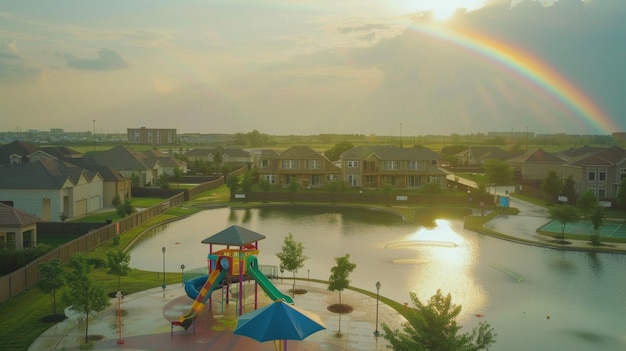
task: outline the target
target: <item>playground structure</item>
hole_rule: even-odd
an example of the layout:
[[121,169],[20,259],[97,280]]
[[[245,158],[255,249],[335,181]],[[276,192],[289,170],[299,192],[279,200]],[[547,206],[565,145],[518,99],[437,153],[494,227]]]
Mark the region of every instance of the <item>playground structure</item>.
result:
[[[257,257],[258,253],[258,240],[263,240],[265,236],[238,226],[232,226],[202,241],[210,245],[210,251],[208,255],[208,275],[198,277],[185,282],[185,291],[194,301],[189,311],[181,316],[176,320],[171,322],[173,327],[180,326],[186,329],[194,325],[195,318],[201,314],[206,304],[209,303],[209,311],[212,307],[211,296],[215,289],[222,288],[223,294],[222,300],[228,302],[229,285],[238,284],[237,295],[237,315],[243,315],[243,303],[244,297],[243,282],[247,280],[254,280],[254,310],[258,308],[258,287],[260,286],[266,295],[273,301],[281,299],[292,305],[294,300],[289,296],[284,294],[277,289],[259,268]],[[226,249],[222,249],[214,252],[213,245],[226,245]]]

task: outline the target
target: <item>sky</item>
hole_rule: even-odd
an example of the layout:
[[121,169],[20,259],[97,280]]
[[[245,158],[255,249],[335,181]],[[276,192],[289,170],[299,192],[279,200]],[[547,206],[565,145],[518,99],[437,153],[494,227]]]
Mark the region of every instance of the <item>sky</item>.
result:
[[546,133],[599,134],[626,131],[626,67],[626,20],[626,0],[555,0],[543,2],[527,0],[209,0],[132,0],[84,1],[0,0],[0,131],[41,130],[91,131],[95,127],[97,133],[125,133],[127,128],[176,128],[179,133],[245,133],[254,130],[273,135],[312,135],[330,133],[381,135],[473,134],[500,131]]

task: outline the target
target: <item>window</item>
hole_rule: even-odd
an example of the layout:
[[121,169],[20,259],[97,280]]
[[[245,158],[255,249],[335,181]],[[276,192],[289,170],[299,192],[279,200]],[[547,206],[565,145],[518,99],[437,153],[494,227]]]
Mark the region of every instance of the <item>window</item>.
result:
[[408,176],[407,179],[407,187],[417,187],[421,185],[420,177],[418,176]]
[[309,184],[312,186],[319,186],[320,184],[320,176],[318,175],[311,175],[309,178]]
[[354,187],[357,186],[358,186],[358,177],[355,175],[349,174],[347,177],[347,181],[349,185]]
[[294,169],[298,167],[298,161],[296,160],[282,160],[281,165],[282,168],[285,169]]
[[307,168],[310,169],[320,169],[321,167],[321,160],[308,160],[307,163]]
[[599,171],[598,175],[599,181],[606,181],[606,171]]
[[265,168],[269,166],[269,160],[265,159],[264,158],[261,162],[261,168]]
[[399,162],[397,161],[384,161],[383,164],[383,169],[386,170],[398,170],[399,168]]
[[431,162],[431,165],[437,165],[437,160],[431,160],[430,164]]
[[407,169],[410,170],[417,170],[421,169],[421,168],[418,161],[407,161]]
[[269,174],[267,175],[263,175],[263,179],[270,184],[276,185],[276,175],[274,174]]
[[429,183],[441,183],[441,177],[439,176],[430,176],[429,179]]
[[355,168],[359,167],[359,161],[357,160],[348,160],[347,163],[347,167],[351,168]]
[[326,177],[326,182],[338,181],[337,180],[339,179],[338,176],[339,175],[333,174],[327,174]]
[[606,189],[604,188],[598,188],[598,197],[601,198],[606,198]]
[[596,179],[596,175],[595,171],[591,171],[589,172],[588,173],[588,181],[595,181]]

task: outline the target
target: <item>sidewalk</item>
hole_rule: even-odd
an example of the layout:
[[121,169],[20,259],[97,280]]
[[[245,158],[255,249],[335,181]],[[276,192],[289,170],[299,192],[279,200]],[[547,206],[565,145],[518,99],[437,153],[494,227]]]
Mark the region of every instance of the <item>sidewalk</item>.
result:
[[[193,301],[184,293],[182,286],[177,284],[166,287],[164,292],[160,287],[129,295],[123,299],[122,308],[127,314],[123,317],[123,336],[124,344],[117,345],[119,337],[117,325],[117,299],[112,299],[108,308],[89,320],[89,335],[99,335],[103,338],[95,343],[93,350],[202,350],[213,349],[237,351],[250,350],[276,350],[272,342],[261,343],[249,338],[232,334],[237,321],[233,300],[222,309],[219,300],[220,292],[214,292],[213,311],[208,311],[208,305],[197,321],[195,335],[192,328],[187,331],[176,327],[171,337],[169,321],[188,311]],[[373,333],[376,329],[376,299],[350,290],[343,290],[342,295],[342,302],[355,308],[352,313],[341,315],[341,338],[336,335],[339,329],[339,315],[327,311],[327,306],[338,302],[338,292],[328,291],[326,285],[298,280],[297,287],[306,289],[308,293],[295,296],[295,305],[317,314],[325,323],[327,328],[310,336],[303,341],[288,341],[288,350],[346,350],[385,350],[387,343],[382,337],[376,339]],[[85,324],[68,318],[47,330],[29,347],[28,351],[77,350],[85,335]],[[378,309],[379,331],[383,331],[380,325],[384,323],[394,328],[400,328],[405,319],[389,306],[379,302]],[[259,288],[259,308],[270,302]],[[291,284],[282,284],[278,281],[273,281],[277,288],[285,292],[291,288]],[[253,297],[247,296],[245,312],[253,310]],[[250,283],[248,289],[252,290],[253,283]]]

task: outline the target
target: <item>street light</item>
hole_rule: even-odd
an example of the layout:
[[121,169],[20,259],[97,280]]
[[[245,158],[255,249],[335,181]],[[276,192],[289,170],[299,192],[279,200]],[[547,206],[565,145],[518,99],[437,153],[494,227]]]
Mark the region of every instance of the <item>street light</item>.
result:
[[165,296],[166,281],[165,278],[165,259],[166,247],[164,246],[162,247],[163,259],[163,280],[162,287],[164,295]]
[[184,271],[185,265],[183,264],[180,265],[181,271],[181,281],[183,287],[184,285]]
[[381,283],[380,282],[376,282],[376,292],[377,290],[376,297],[376,327],[374,333],[373,333],[377,341],[380,334],[379,330],[378,329],[378,324],[379,304],[379,292],[381,285]]
[[95,132],[96,128],[96,121],[94,118],[93,123],[93,151],[97,150],[96,149],[96,136]]

